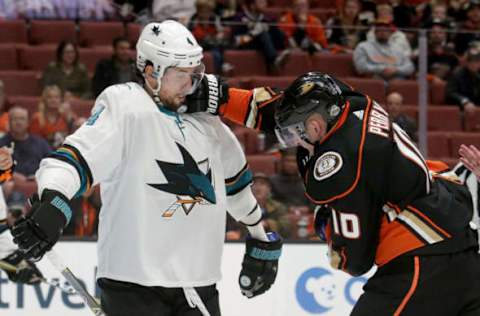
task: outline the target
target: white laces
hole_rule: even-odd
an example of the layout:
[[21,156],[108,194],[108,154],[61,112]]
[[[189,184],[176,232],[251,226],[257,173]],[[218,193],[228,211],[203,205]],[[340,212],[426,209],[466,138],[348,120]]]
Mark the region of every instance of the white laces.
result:
[[190,307],[193,308],[197,307],[199,309],[203,316],[210,316],[210,314],[204,304],[194,287],[184,287],[183,289],[185,297]]

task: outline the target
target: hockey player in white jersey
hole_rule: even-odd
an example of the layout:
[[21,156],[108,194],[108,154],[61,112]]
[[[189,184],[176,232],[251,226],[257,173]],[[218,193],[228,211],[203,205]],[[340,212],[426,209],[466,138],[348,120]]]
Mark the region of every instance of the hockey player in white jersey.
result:
[[[17,267],[16,271],[5,269],[5,271],[11,281],[20,283],[31,284],[38,284],[43,276],[32,261],[24,259],[24,255],[13,242],[9,227],[7,221],[7,207],[2,189],[0,187],[0,260],[8,264]],[[13,160],[10,148],[2,147],[0,150],[0,183],[10,179],[11,177],[13,165]]]
[[[109,316],[174,315],[178,316],[220,315],[218,295],[215,285],[220,278],[220,264],[225,233],[226,211],[248,228],[251,237],[247,241],[239,282],[242,293],[250,298],[268,290],[275,280],[282,242],[276,233],[266,233],[261,225],[262,213],[250,190],[252,177],[240,145],[232,133],[218,118],[205,113],[183,114],[185,97],[194,91],[204,75],[204,70],[202,49],[188,30],[176,21],[166,21],[161,23],[150,23],[143,29],[137,44],[137,67],[144,77],[144,84],[129,83],[108,87],[97,99],[91,116],[86,123],[66,139],[64,144],[50,157],[43,160],[36,175],[41,199],[35,204],[31,215],[17,222],[12,231],[16,241],[29,257],[39,258],[54,245],[71,216],[70,199],[81,194],[93,184],[100,183],[103,206],[100,213],[98,245],[98,283],[102,290],[102,307]],[[216,90],[218,99],[222,97],[221,92]]]

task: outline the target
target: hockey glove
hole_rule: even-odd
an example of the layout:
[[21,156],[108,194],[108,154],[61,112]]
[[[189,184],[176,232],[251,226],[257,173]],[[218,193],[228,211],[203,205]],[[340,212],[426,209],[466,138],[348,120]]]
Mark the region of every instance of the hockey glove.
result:
[[51,190],[44,190],[40,201],[36,193],[31,199],[32,208],[30,213],[25,217],[23,217],[16,221],[11,231],[14,238],[14,242],[18,244],[19,248],[24,254],[26,259],[40,260],[45,253],[52,248],[59,238],[63,231],[63,229],[69,221],[72,215],[72,211],[68,200],[64,195],[57,191]]
[[185,102],[187,106],[187,113],[202,112],[207,112],[214,115],[218,115],[220,106],[228,101],[229,96],[228,91],[229,87],[227,83],[222,80],[221,78],[211,74],[206,74],[195,92],[187,96]]
[[17,268],[17,271],[6,271],[7,274],[10,280],[17,283],[34,284],[40,283],[43,278],[42,274],[33,262],[24,259],[24,255],[21,251],[17,250],[6,258],[4,260]]
[[281,254],[281,250],[283,242],[282,238],[276,233],[268,233],[269,242],[266,242],[250,238],[247,239],[246,244],[246,253],[245,253],[239,278],[239,283],[242,294],[249,298],[262,294],[268,290],[274,282],[275,280],[278,268],[278,260]]

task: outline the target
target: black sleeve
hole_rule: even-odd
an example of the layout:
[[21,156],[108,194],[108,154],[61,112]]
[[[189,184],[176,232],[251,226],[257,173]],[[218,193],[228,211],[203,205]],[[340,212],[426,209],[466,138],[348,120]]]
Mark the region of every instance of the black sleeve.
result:
[[446,96],[446,101],[449,103],[453,103],[459,105],[462,110],[464,105],[464,104],[469,101],[468,97],[467,97],[461,93],[461,86],[462,82],[461,77],[461,73],[459,72],[455,72],[451,78],[447,81],[445,96]]

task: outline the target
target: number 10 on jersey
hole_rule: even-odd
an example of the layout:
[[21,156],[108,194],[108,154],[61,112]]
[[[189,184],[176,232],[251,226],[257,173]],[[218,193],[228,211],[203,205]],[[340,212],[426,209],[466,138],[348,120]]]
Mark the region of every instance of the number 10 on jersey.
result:
[[359,219],[357,215],[353,213],[341,212],[331,208],[332,216],[332,224],[334,233],[348,239],[356,239],[360,238],[361,232],[360,228]]

